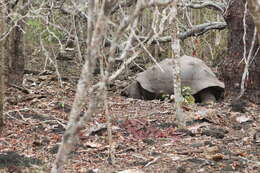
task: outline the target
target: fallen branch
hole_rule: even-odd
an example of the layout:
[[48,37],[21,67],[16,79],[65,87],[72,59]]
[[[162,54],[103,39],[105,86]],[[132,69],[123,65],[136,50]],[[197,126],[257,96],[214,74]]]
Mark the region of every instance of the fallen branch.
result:
[[33,92],[23,87],[15,85],[16,84],[9,84],[9,86],[10,86],[21,91],[26,94],[30,94]]
[[157,160],[158,162],[161,157],[157,157],[155,158],[146,164],[144,167],[148,167],[148,166],[157,162]]

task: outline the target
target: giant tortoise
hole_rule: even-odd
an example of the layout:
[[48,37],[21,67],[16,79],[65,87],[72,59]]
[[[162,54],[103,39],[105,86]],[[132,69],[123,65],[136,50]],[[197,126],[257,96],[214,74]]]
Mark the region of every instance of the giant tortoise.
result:
[[[209,102],[219,100],[223,94],[224,90],[224,83],[218,80],[216,76],[208,66],[201,60],[195,57],[187,56],[185,55],[176,60],[180,62],[181,78],[181,83],[182,87],[186,86],[191,88],[192,94],[195,98],[196,102]],[[125,89],[121,94],[132,98],[149,100],[159,98],[165,94],[174,94],[173,81],[173,59],[165,59],[158,64],[160,65],[154,65],[141,73],[137,74],[136,80],[127,87]]]

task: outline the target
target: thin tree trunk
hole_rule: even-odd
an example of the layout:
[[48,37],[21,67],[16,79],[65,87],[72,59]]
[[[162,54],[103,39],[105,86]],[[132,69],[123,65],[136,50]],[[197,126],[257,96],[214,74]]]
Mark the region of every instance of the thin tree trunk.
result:
[[[243,57],[248,57],[252,45],[254,34],[255,25],[251,16],[248,12],[245,18],[246,34],[244,38],[244,30],[243,23],[245,7],[245,0],[237,0],[230,4],[230,5],[225,13],[224,17],[228,27],[229,32],[228,41],[228,55],[225,57],[224,62],[221,68],[222,73],[226,87],[227,92],[233,93],[237,96],[240,90],[240,86],[245,64],[243,61]],[[248,78],[244,81],[245,88],[245,92],[244,96],[250,100],[256,103],[260,103],[260,51],[258,51],[259,45],[257,40],[253,46],[252,55],[248,69]]]
[[249,9],[254,20],[254,22],[257,28],[258,34],[258,40],[260,45],[260,0],[247,0],[248,2]]
[[174,79],[173,78],[174,87],[175,105],[176,113],[176,117],[178,124],[179,127],[184,127],[185,123],[185,120],[184,113],[181,106],[182,104],[183,98],[181,92],[181,86],[180,69],[180,65],[178,61],[177,62],[177,58],[180,58],[180,41],[178,37],[177,37],[179,30],[177,24],[177,19],[176,21],[177,13],[177,2],[174,2],[173,5],[173,11],[172,13],[174,21],[172,33],[172,44],[173,56],[174,64],[173,68],[174,74],[173,73]]
[[[7,66],[8,72],[7,83],[16,85],[21,86],[23,81],[23,77],[25,61],[24,56],[24,40],[23,36],[24,36],[23,32],[24,26],[24,21],[20,20],[18,20],[16,25],[13,29],[9,34],[5,40],[6,57],[5,64]],[[18,7],[26,3],[27,0],[23,0],[16,5],[16,7]],[[15,25],[15,23],[9,19],[7,19],[8,26],[9,25]],[[26,13],[26,9],[22,9],[21,15],[25,15]],[[13,12],[11,11],[15,9],[8,9],[9,12]]]
[[[0,133],[2,129],[4,124],[4,116],[3,112],[4,104],[4,63],[5,53],[4,51],[3,40],[0,40]],[[0,22],[0,32],[1,34],[4,33],[5,26],[5,22],[1,17]],[[0,13],[0,16],[3,17],[3,13]],[[1,9],[0,9],[1,11],[3,10]]]
[[245,82],[249,75],[249,70],[250,62],[253,57],[252,53],[253,51],[254,46],[256,41],[257,35],[257,30],[255,27],[254,34],[251,45],[251,46],[247,53],[246,44],[246,37],[248,33],[247,32],[246,20],[246,16],[248,12],[248,4],[246,1],[245,8],[243,22],[244,31],[243,38],[244,48],[243,57],[244,67],[244,71],[242,75],[241,84],[241,88],[240,93],[237,98],[236,100],[238,100],[244,95],[245,91]]
[[[60,173],[64,171],[64,165],[68,157],[68,155],[72,150],[77,140],[77,136],[79,131],[82,127],[86,119],[88,119],[92,115],[95,110],[97,105],[96,100],[99,96],[96,95],[101,92],[91,91],[93,92],[88,94],[90,94],[90,102],[88,108],[88,110],[83,117],[80,117],[80,112],[88,93],[87,91],[88,87],[90,87],[93,80],[93,73],[96,66],[96,59],[98,58],[99,48],[97,45],[102,45],[101,43],[104,32],[104,27],[105,23],[103,13],[103,9],[100,9],[99,13],[95,13],[99,15],[97,20],[91,41],[90,47],[88,49],[88,55],[85,63],[82,70],[80,79],[77,86],[77,90],[75,98],[70,115],[70,119],[66,130],[63,137],[61,145],[52,168],[51,173]],[[89,10],[92,11],[94,10]]]
[[4,84],[3,79],[4,81],[3,65],[4,64],[3,61],[3,56],[2,51],[3,53],[2,49],[3,51],[2,47],[2,43],[0,43],[0,46],[2,50],[0,51],[1,55],[0,54],[1,58],[0,56],[1,61],[0,64],[1,62],[0,67],[0,131],[1,133],[4,123],[4,116],[3,112],[4,104]]

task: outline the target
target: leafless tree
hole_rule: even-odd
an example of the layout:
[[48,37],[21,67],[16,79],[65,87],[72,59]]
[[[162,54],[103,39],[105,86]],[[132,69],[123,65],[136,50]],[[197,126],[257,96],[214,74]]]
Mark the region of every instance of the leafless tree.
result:
[[[238,93],[241,89],[240,84],[244,79],[243,86],[244,84],[245,89],[241,88],[245,91],[244,97],[256,103],[260,103],[260,90],[259,92],[260,85],[259,83],[260,79],[259,75],[260,57],[259,44],[255,35],[257,34],[255,29],[255,25],[253,19],[251,15],[248,11],[246,7],[246,1],[242,0],[235,1],[229,1],[226,11],[223,16],[228,26],[229,31],[228,36],[228,44],[227,55],[224,59],[221,69],[226,87],[227,91],[231,93]],[[250,57],[249,63],[247,64],[244,57]],[[245,75],[244,70],[248,68],[247,76],[248,77],[244,78]]]
[[3,21],[6,22],[7,27],[9,28],[3,36],[4,40],[4,46],[6,50],[6,56],[9,57],[5,59],[5,64],[8,71],[8,75],[6,76],[8,84],[22,86],[23,79],[24,65],[25,61],[24,60],[24,43],[23,39],[24,33],[24,15],[26,14],[27,10],[26,6],[27,0],[19,1],[6,1],[2,0],[1,3],[3,16]]
[[[51,172],[54,173],[62,172],[64,169],[64,164],[67,159],[68,155],[73,148],[76,141],[78,131],[81,129],[85,121],[89,119],[94,113],[98,102],[101,97],[103,92],[106,88],[107,84],[111,82],[122,72],[126,65],[136,58],[139,53],[134,51],[132,47],[132,43],[133,37],[137,37],[135,33],[136,28],[136,24],[141,11],[146,8],[153,6],[162,5],[167,5],[171,3],[171,1],[138,1],[135,6],[133,13],[126,18],[123,18],[116,29],[110,42],[110,48],[107,57],[107,66],[105,70],[103,65],[101,65],[102,71],[102,80],[94,85],[93,82],[93,75],[94,69],[97,59],[101,59],[100,63],[105,64],[101,56],[102,45],[102,41],[106,36],[107,29],[108,23],[108,18],[106,18],[104,9],[105,5],[104,1],[100,3],[97,2],[93,4],[89,3],[88,11],[87,16],[95,16],[96,21],[88,21],[88,30],[93,27],[93,33],[87,34],[92,37],[88,39],[90,44],[87,53],[85,57],[85,63],[83,67],[80,79],[78,83],[77,90],[72,110],[70,114],[70,118],[67,129],[65,133],[54,164]],[[111,74],[111,68],[115,60],[116,54],[116,50],[118,42],[123,35],[126,29],[130,31],[130,35],[127,39],[126,43],[122,49],[123,51],[118,58],[119,59],[124,61],[120,68]],[[90,101],[88,104],[88,110],[83,117],[80,117],[80,111],[84,103],[84,101],[88,94]],[[133,51],[132,57],[126,59],[127,51]]]
[[252,40],[251,46],[249,50],[247,50],[246,42],[246,38],[248,33],[247,34],[246,18],[248,11],[248,4],[246,1],[244,11],[243,26],[244,30],[243,39],[244,46],[243,59],[240,61],[243,61],[245,65],[244,67],[244,71],[242,75],[241,84],[241,89],[239,94],[236,99],[237,100],[238,100],[244,95],[245,91],[245,83],[249,76],[249,67],[251,63],[252,59],[254,59],[258,52],[260,48],[260,46],[254,54],[253,53],[254,46],[257,40],[257,31],[256,27],[254,30],[254,34]]
[[[235,13],[237,8],[240,13],[245,11],[240,9],[241,3],[244,7],[244,0],[230,1],[178,1],[178,5],[174,0],[127,0],[123,1],[111,0],[95,1],[69,0],[63,1],[49,0],[43,1],[39,0],[29,1],[12,1],[5,3],[11,11],[8,11],[7,15],[10,20],[7,28],[1,32],[1,40],[6,39],[9,43],[8,50],[12,46],[10,38],[19,38],[19,50],[22,50],[22,34],[27,31],[23,28],[25,22],[29,27],[28,19],[37,19],[40,23],[40,28],[37,32],[39,46],[44,53],[47,62],[51,62],[56,67],[59,54],[73,48],[76,53],[75,61],[80,64],[84,64],[82,68],[81,75],[77,87],[77,91],[70,116],[69,122],[52,169],[52,173],[62,172],[68,155],[72,151],[77,139],[77,134],[84,126],[84,122],[90,119],[99,105],[104,106],[106,110],[110,149],[110,156],[113,161],[113,145],[109,117],[107,97],[107,87],[122,73],[130,63],[136,63],[135,60],[145,54],[156,64],[158,59],[149,50],[149,46],[154,45],[158,48],[162,48],[162,43],[172,43],[172,48],[175,58],[180,56],[181,49],[179,41],[184,40],[190,37],[197,37],[211,30],[221,30],[227,28],[233,31],[232,22],[229,17],[234,18],[234,15],[228,16]],[[176,10],[177,6],[183,10],[194,9],[208,8],[218,12],[224,18],[219,21],[211,21],[206,23],[194,25],[187,16],[188,26],[182,26],[176,16]],[[175,78],[176,104],[177,111],[179,122],[183,122],[181,110],[181,94],[178,63],[175,63],[176,74]],[[58,46],[58,50],[51,52],[45,40],[54,39]],[[86,107],[88,108],[84,116],[80,117],[80,112],[86,104],[85,101],[88,96],[89,100]],[[100,74],[98,80],[94,80],[94,71],[99,64]],[[151,11],[146,17],[150,17],[150,22],[142,18],[145,9]],[[235,49],[230,42],[229,45],[230,57]],[[57,75],[60,76],[60,72],[56,69]],[[20,58],[17,62],[21,63],[23,62]],[[255,54],[255,47],[251,52]],[[258,58],[256,68],[259,67]],[[239,55],[239,61],[243,58]],[[235,79],[241,79],[241,75]],[[256,78],[254,82],[260,81]],[[233,62],[229,62],[230,67]],[[1,1],[2,4],[7,1]],[[231,87],[235,81],[232,81]],[[18,55],[22,55],[22,51]],[[24,73],[20,70],[20,74]],[[232,33],[230,37],[234,36]]]

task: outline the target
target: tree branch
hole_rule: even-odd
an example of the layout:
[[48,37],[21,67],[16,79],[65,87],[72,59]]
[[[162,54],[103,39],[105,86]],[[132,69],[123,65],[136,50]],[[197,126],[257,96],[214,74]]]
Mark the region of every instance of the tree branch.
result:
[[200,24],[193,27],[189,31],[180,33],[178,36],[181,40],[183,40],[189,37],[194,36],[198,36],[203,34],[210,30],[215,30],[213,29],[221,30],[225,29],[227,25],[225,22],[210,22],[208,23]]
[[[226,28],[227,24],[224,22],[208,22],[210,23],[206,23],[193,26],[189,31],[179,33],[178,36],[179,39],[184,40],[189,37],[202,35],[208,31],[216,29],[217,30],[222,30]],[[165,37],[160,37],[153,40],[152,40],[151,44],[162,43],[166,43],[171,42],[171,36],[163,36]],[[150,39],[146,37],[140,37],[139,39],[146,42]]]
[[126,7],[130,7],[135,4],[136,4],[137,0],[129,0],[127,1],[121,2],[116,4],[112,9],[110,13],[110,14],[114,14],[114,13],[118,11],[116,10],[120,10],[118,9]]
[[185,6],[190,8],[197,9],[206,8],[204,7],[212,9],[219,11],[221,11],[223,13],[225,12],[226,8],[225,4],[223,3],[208,1],[202,1],[198,2],[194,2],[185,4]]

